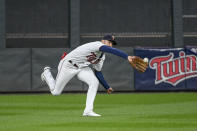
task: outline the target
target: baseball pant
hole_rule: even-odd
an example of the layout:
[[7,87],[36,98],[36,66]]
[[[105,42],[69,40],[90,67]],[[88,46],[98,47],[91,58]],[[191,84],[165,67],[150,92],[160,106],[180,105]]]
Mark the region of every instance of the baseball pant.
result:
[[54,80],[50,70],[45,70],[44,73],[45,78],[46,82],[48,85],[52,94],[55,95],[60,95],[67,83],[76,75],[77,75],[78,79],[88,84],[89,88],[88,89],[86,101],[86,107],[84,111],[84,112],[88,112],[93,111],[93,106],[96,94],[98,89],[99,83],[99,82],[94,73],[90,67],[78,68],[74,66],[65,59],[62,59],[59,64],[58,69],[58,73],[56,77],[56,80]]

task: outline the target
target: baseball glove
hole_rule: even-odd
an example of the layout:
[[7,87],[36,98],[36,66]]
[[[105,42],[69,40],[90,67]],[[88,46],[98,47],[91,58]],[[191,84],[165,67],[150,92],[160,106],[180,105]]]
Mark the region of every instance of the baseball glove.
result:
[[146,62],[141,58],[137,56],[133,56],[135,57],[132,57],[132,61],[130,61],[131,66],[141,73],[144,73],[146,70],[148,66],[148,62]]

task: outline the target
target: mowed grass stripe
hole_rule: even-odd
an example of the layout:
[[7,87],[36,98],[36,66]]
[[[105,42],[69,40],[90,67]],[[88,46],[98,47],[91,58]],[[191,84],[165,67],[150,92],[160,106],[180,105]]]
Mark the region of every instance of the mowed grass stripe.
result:
[[110,95],[104,94],[97,94],[95,102],[95,112],[102,114],[102,117],[97,118],[87,117],[82,117],[83,110],[85,106],[86,94],[63,94],[59,96],[53,96],[48,94],[30,95],[20,94],[22,95],[0,95],[0,131],[10,131],[12,130],[17,131],[26,130],[30,131],[37,130],[35,131],[74,130],[84,131],[95,130],[113,130],[117,131],[121,130],[148,131],[159,131],[157,130],[166,131],[197,131],[197,93],[132,93],[130,94],[114,94]]

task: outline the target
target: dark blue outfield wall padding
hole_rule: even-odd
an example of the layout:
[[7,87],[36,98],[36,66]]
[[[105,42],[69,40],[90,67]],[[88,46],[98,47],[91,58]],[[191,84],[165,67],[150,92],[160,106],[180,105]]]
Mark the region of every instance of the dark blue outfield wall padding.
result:
[[[116,56],[109,54],[106,55],[106,60],[104,64],[102,72],[109,85],[117,91],[131,91],[135,90],[142,91],[154,91],[177,90],[197,90],[197,47],[186,47],[184,48],[173,48],[160,49],[140,48],[136,48],[134,51],[135,55],[143,57],[148,57],[150,61],[148,70],[144,73],[139,73],[134,70],[134,78],[133,75],[133,70],[128,62]],[[31,49],[13,49],[0,49],[0,92],[32,92],[48,91],[48,87],[40,81],[40,75],[46,65],[52,66],[52,72],[55,78],[57,71],[57,67],[61,56],[64,51],[70,52],[70,49],[57,48],[53,49],[37,49],[39,48]],[[75,77],[68,84],[64,91],[87,91],[87,85],[80,81]],[[129,54],[129,55],[133,55],[133,48],[119,48]],[[106,91],[101,85],[99,88],[100,91]]]
[[1,49],[0,52],[0,91],[3,92],[7,92],[26,91],[30,91],[31,89],[31,50],[29,49],[21,49],[14,48],[16,49]]
[[152,91],[159,90],[157,91],[174,90],[197,90],[197,56],[197,48],[193,47],[194,48],[185,47],[187,48],[160,48],[156,49],[146,48],[138,48],[134,49],[134,54],[143,58],[147,57],[149,60],[149,67],[145,73],[139,73],[135,71],[135,89],[138,90]]
[[[187,64],[188,65],[187,68],[190,69],[190,72],[186,73],[188,74],[186,80],[186,86],[187,90],[197,90],[197,46],[193,47],[188,47],[190,46],[186,47],[185,48],[186,54],[187,54],[186,58],[188,62],[189,63],[190,63],[189,65]],[[189,59],[190,58],[192,59]]]

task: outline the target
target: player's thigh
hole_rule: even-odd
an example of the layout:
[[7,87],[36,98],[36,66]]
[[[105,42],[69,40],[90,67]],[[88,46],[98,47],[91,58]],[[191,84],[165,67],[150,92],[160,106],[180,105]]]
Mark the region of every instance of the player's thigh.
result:
[[79,70],[74,68],[70,68],[66,66],[63,65],[59,70],[57,75],[56,80],[55,88],[56,90],[60,90],[64,88],[69,81],[79,72]]
[[89,85],[96,84],[97,85],[99,83],[98,80],[95,75],[91,68],[87,67],[80,70],[82,71],[79,72],[77,76],[79,80],[80,80],[88,84]]
[[58,67],[58,73],[59,71],[62,67],[64,62],[64,59],[63,59],[61,60],[60,61]]

